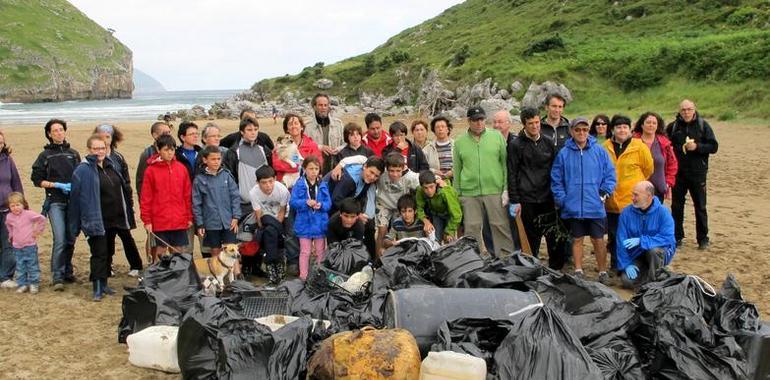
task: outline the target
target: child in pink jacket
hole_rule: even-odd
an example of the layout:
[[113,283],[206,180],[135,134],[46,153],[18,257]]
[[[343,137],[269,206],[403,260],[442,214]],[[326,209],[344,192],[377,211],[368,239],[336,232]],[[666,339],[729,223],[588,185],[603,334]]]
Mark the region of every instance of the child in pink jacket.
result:
[[46,218],[37,212],[31,211],[23,195],[18,192],[13,192],[8,197],[8,204],[10,211],[5,221],[16,260],[17,293],[23,293],[28,291],[32,294],[39,293],[40,271],[38,257],[37,239],[44,230]]

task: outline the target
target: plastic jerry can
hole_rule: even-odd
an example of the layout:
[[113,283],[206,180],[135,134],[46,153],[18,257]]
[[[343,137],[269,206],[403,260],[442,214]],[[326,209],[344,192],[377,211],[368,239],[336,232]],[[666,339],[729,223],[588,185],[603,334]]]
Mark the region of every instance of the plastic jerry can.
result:
[[178,364],[177,349],[177,340],[178,326],[151,326],[128,336],[127,341],[129,356],[128,360],[134,366],[153,369],[173,373],[179,373],[180,369]]
[[487,375],[486,362],[482,359],[466,354],[449,351],[444,351],[440,352],[429,352],[427,356],[422,363],[420,375],[420,380],[485,380]]
[[312,380],[332,379],[341,380],[356,380],[360,379],[375,380],[415,380],[419,379],[420,363],[420,354],[415,339],[408,331],[401,329],[388,329],[378,330],[368,327],[362,329],[338,333],[324,340],[318,349],[309,360],[307,368],[307,379]]

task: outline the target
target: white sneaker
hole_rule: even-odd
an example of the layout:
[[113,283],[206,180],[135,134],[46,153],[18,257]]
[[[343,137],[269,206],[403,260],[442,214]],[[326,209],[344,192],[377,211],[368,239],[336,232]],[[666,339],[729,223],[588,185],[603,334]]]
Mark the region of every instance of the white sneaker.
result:
[[29,290],[29,291],[31,294],[35,294],[39,293],[39,286],[37,285],[30,285]]
[[133,277],[136,278],[140,276],[140,274],[139,270],[133,269],[134,270],[130,270],[127,274],[129,277]]
[[17,288],[18,286],[18,284],[13,280],[11,278],[0,283],[0,288],[6,289],[10,289]]
[[28,290],[28,286],[24,285],[23,286],[19,286],[16,291],[18,293],[23,293],[27,291]]

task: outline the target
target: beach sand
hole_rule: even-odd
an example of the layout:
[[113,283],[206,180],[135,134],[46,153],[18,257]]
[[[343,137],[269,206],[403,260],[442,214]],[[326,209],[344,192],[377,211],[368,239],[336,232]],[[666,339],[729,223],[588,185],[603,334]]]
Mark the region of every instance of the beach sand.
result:
[[[128,267],[120,243],[114,259],[116,274],[110,281],[112,287],[120,290],[116,296],[109,296],[99,303],[91,302],[91,285],[88,281],[89,255],[87,244],[81,234],[76,246],[74,262],[78,283],[69,285],[63,293],[53,293],[50,283],[51,234],[48,227],[40,240],[39,249],[42,274],[41,293],[34,296],[27,294],[19,295],[6,289],[0,293],[0,369],[3,378],[175,378],[179,376],[134,367],[128,363],[127,346],[117,343],[117,327],[122,315],[121,304],[122,286],[136,286],[136,280],[127,276]],[[720,145],[719,153],[712,157],[708,182],[711,247],[707,252],[698,251],[695,240],[693,211],[689,200],[686,212],[686,242],[675,258],[671,267],[675,271],[699,276],[718,288],[728,273],[734,273],[742,287],[744,297],[758,305],[763,319],[770,319],[770,233],[770,203],[765,192],[770,189],[770,146],[763,143],[749,150],[750,142],[770,142],[770,127],[757,125],[713,123]],[[33,187],[29,179],[32,164],[46,142],[41,126],[5,127],[6,141],[14,150],[13,155],[20,172],[31,208],[39,211],[44,195],[42,190]],[[126,136],[119,149],[127,158],[133,175],[140,152],[150,142],[149,127],[152,121],[116,123]],[[68,140],[81,154],[85,153],[85,142],[95,124],[74,124],[69,127]],[[261,119],[262,130],[275,137],[281,129],[271,119]],[[223,135],[237,129],[236,120],[216,121],[223,129]],[[145,235],[141,227],[133,232],[139,246],[143,246]],[[595,261],[589,256],[586,269],[595,268]],[[466,126],[458,123],[454,135]],[[588,270],[588,277],[595,278],[596,272]]]

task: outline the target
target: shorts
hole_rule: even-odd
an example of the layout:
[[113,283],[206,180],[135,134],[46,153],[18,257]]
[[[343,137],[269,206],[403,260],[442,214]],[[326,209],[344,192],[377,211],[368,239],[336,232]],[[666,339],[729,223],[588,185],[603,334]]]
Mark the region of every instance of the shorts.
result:
[[206,247],[215,248],[220,248],[224,244],[233,244],[237,242],[236,235],[232,230],[226,229],[219,229],[217,230],[206,230],[203,239],[202,246]]
[[605,217],[600,219],[568,219],[568,223],[571,234],[573,238],[581,238],[585,236],[589,236],[593,239],[599,239],[603,238],[606,232],[606,221]]
[[392,210],[384,208],[377,208],[376,223],[377,227],[389,227],[390,223],[394,217],[398,216],[399,214],[397,210]]
[[[187,235],[187,229],[182,230],[157,231],[153,233],[158,237],[155,239],[157,242],[157,247],[165,247],[167,244],[174,247],[186,247],[189,243]],[[162,242],[157,239],[157,238],[162,239]]]

